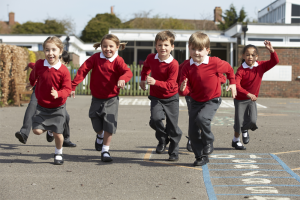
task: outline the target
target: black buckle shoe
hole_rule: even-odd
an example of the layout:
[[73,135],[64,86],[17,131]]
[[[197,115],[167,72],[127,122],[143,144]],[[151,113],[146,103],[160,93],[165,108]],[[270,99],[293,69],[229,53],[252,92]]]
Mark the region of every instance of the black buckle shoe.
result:
[[[108,152],[102,152],[101,154],[101,158],[102,162],[110,162],[114,160],[110,157],[110,155],[110,153]],[[109,157],[104,157],[103,154],[104,154],[107,153],[109,156]]]
[[75,147],[78,146],[70,141],[66,142],[63,142],[63,147]]
[[50,136],[48,133],[48,131],[46,131],[46,138],[48,142],[52,142],[54,140],[54,136]]
[[[250,139],[249,132],[247,131],[243,131],[245,132],[242,132],[242,139],[244,144],[248,144]],[[244,134],[245,133],[247,132],[247,137],[244,137],[243,133]]]
[[[62,165],[64,163],[63,156],[62,154],[54,154],[54,164],[57,165]],[[62,160],[58,160],[57,161],[56,156],[61,156],[62,158]]]
[[171,154],[169,157],[168,161],[178,161],[179,158],[178,155],[174,154]]
[[95,147],[96,151],[102,151],[103,143],[103,141],[102,142],[102,144],[98,144],[97,142],[97,138],[101,140],[102,140],[104,139],[99,137],[97,133],[97,136],[95,142]]
[[208,156],[203,156],[201,157],[196,159],[196,160],[193,165],[196,166],[202,166],[208,163],[209,161],[209,160]]
[[210,143],[208,144],[204,147],[203,152],[204,155],[208,155],[212,153],[214,149],[213,144],[214,143]]
[[190,141],[189,137],[186,136],[187,140],[188,139],[187,143],[186,148],[189,152],[193,152],[191,145],[191,141]]
[[24,134],[20,132],[16,132],[15,135],[15,136],[21,143],[26,144],[27,140],[27,136]]
[[166,147],[166,144],[164,143],[160,143],[157,145],[156,152],[156,153],[161,154],[165,151]]
[[241,146],[237,145],[238,142],[241,142],[239,141],[233,142],[232,140],[232,147],[233,147],[237,150],[246,150],[246,149],[243,145]]

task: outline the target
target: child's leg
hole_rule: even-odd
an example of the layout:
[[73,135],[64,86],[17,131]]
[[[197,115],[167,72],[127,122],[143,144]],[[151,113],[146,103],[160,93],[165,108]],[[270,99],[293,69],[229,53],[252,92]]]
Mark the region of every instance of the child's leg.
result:
[[64,130],[63,135],[64,139],[63,146],[66,147],[76,147],[76,144],[72,143],[70,140],[70,129],[69,125],[70,117],[67,111],[66,112],[66,120],[64,124]]
[[62,153],[63,148],[62,147],[64,140],[64,138],[62,134],[57,133],[53,132],[53,133],[55,140],[55,147],[56,145],[54,159],[54,164],[60,165],[64,163],[62,155],[63,151]]
[[23,121],[23,125],[18,133],[17,131],[15,135],[19,140],[20,142],[26,144],[27,140],[28,137],[31,130],[32,124],[32,118],[36,111],[37,104],[37,100],[35,95],[35,91],[33,88],[33,90],[30,101],[26,110]]
[[257,105],[255,101],[249,101],[247,107],[245,111],[244,118],[244,120],[242,128],[241,127],[242,132],[246,131],[250,129],[253,131],[257,129],[256,120],[257,122]]
[[241,101],[234,99],[235,110],[234,125],[234,136],[232,142],[232,147],[233,147],[237,150],[245,150],[246,148],[244,147],[240,141],[241,126],[244,120],[244,115],[246,111],[247,106],[246,106],[244,101]]
[[108,162],[112,161],[112,157],[111,159],[109,152],[109,148],[111,141],[112,137],[112,133],[110,133],[106,131],[104,131],[103,147],[102,148],[101,160],[104,162]]
[[45,132],[47,130],[38,129],[34,129],[32,130],[34,134],[39,135]]
[[203,154],[207,155],[212,153],[213,149],[213,145],[214,137],[213,133],[211,131],[211,122],[215,114],[221,103],[222,99],[220,98],[216,98],[204,103],[204,107],[201,110],[197,116],[195,120],[197,125],[201,130],[201,136],[204,147],[204,151]]
[[[185,96],[186,104],[187,102],[188,114],[190,112],[191,108],[191,97],[189,96]],[[186,148],[187,148],[188,151],[192,152],[193,150],[192,149],[190,140],[188,136],[185,137],[188,139]]]

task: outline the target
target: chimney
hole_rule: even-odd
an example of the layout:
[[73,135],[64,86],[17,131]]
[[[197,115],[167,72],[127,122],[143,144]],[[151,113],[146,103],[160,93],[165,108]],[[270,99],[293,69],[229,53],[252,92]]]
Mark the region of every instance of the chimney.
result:
[[16,24],[15,23],[15,18],[14,20],[15,16],[15,13],[11,12],[9,14],[9,23],[7,24],[12,25]]
[[115,6],[111,6],[111,14],[114,15],[113,8]]
[[222,18],[222,11],[221,7],[215,7],[214,12],[214,21],[217,25],[218,24],[223,21]]

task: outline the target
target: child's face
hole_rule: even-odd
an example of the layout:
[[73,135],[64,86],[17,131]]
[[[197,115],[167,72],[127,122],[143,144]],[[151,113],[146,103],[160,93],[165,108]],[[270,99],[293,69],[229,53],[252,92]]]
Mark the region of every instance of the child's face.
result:
[[102,52],[106,58],[110,58],[114,56],[115,53],[119,48],[114,41],[108,39],[104,39],[102,42],[101,46]]
[[171,45],[170,41],[168,40],[163,41],[159,40],[157,41],[155,46],[158,54],[158,56],[161,60],[165,60],[168,59],[171,52],[174,48],[174,45]]
[[257,52],[256,52],[255,48],[248,48],[243,55],[243,58],[248,66],[250,66],[250,67],[254,65],[258,58]]
[[203,49],[199,49],[189,46],[190,57],[191,56],[193,58],[194,62],[201,63],[204,61],[205,57],[209,54],[209,50],[211,50],[209,48],[205,48],[205,46]]
[[51,42],[47,42],[45,45],[45,46],[44,50],[43,50],[45,54],[45,58],[48,62],[50,65],[54,65],[58,63],[59,59],[59,57],[62,53],[62,50],[58,48],[55,44]]

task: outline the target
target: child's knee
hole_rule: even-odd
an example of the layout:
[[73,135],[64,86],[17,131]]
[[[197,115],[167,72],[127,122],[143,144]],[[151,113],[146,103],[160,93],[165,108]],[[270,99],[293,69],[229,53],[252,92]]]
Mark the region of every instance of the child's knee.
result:
[[40,129],[34,129],[32,130],[34,134],[39,135],[43,133],[44,131]]

